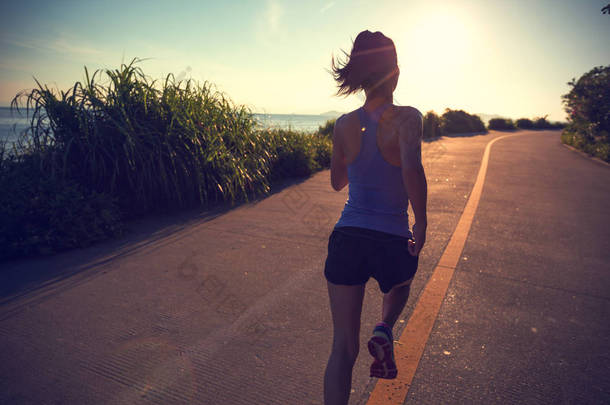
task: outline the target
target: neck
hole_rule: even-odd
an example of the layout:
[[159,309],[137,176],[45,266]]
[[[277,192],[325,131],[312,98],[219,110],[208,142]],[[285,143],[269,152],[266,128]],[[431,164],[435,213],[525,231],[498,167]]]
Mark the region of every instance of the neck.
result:
[[366,111],[372,111],[379,107],[380,106],[386,103],[393,103],[393,95],[391,94],[387,96],[377,96],[379,95],[371,96],[367,95],[367,97],[363,107]]

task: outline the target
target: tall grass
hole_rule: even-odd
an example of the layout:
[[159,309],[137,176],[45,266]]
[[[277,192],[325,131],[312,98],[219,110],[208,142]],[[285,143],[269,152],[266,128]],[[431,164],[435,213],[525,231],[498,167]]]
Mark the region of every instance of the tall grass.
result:
[[[274,181],[286,177],[307,175],[330,164],[331,140],[327,137],[281,130],[259,130],[247,107],[236,105],[209,82],[199,83],[192,80],[177,80],[171,74],[161,81],[149,79],[138,65],[139,58],[114,70],[97,70],[91,76],[86,68],[84,81],[75,83],[69,91],[54,90],[38,82],[34,90],[18,94],[11,103],[11,108],[27,110],[31,125],[11,151],[0,144],[0,184],[2,188],[0,233],[3,237],[0,258],[14,255],[57,250],[78,245],[74,240],[85,237],[82,233],[66,231],[67,235],[57,234],[57,224],[66,221],[67,215],[59,205],[72,207],[79,225],[71,225],[75,229],[98,220],[100,233],[112,236],[122,221],[152,213],[166,212],[191,207],[209,207],[222,202],[238,203],[269,192]],[[36,217],[55,217],[52,223],[28,224],[31,210],[37,211]],[[60,196],[61,203],[52,201],[54,195]],[[79,211],[80,206],[91,208]]]
[[236,106],[208,83],[199,84],[191,80],[177,81],[171,74],[162,82],[151,81],[134,61],[116,70],[98,70],[91,77],[85,69],[86,81],[76,83],[70,91],[57,93],[37,82],[38,88],[27,94],[19,94],[11,105],[17,109],[21,100],[33,112],[29,150],[40,157],[43,170],[75,180],[83,186],[118,197],[120,209],[132,216],[153,211],[162,211],[229,199],[233,201],[247,199],[249,195],[268,191],[269,185],[266,179],[271,158],[266,140],[261,133],[253,130],[254,123],[248,110]]

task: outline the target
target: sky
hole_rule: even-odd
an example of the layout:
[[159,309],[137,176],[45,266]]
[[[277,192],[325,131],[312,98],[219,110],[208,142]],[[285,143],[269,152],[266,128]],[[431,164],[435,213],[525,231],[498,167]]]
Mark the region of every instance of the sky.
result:
[[610,15],[600,13],[609,0],[481,0],[445,1],[417,0],[383,1],[334,0],[286,1],[277,0],[173,1],[43,1],[4,1],[0,6],[0,105],[6,106],[19,91],[35,88],[34,78],[51,87],[65,90],[84,78],[84,69],[114,69],[136,57],[145,59],[139,65],[148,76],[157,80],[171,73],[178,77],[211,82],[237,104],[242,104],[259,113],[317,114],[332,110],[344,112],[357,108],[364,103],[363,94],[341,97],[335,96],[336,85],[329,71],[332,55],[340,58],[351,49],[353,40],[361,30],[381,31],[396,44],[401,75],[394,96],[394,104],[414,106],[423,112],[431,110],[442,113],[445,108],[462,109],[472,113],[496,114],[509,118],[547,116],[551,120],[566,120],[560,96],[570,91],[567,82],[598,66],[610,64]]

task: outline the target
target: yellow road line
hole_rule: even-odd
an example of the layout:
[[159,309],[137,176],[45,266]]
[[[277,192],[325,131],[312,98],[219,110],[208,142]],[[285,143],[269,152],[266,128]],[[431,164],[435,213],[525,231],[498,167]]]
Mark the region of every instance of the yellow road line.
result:
[[422,292],[410,318],[394,348],[398,373],[397,378],[390,380],[380,379],[375,386],[366,405],[390,405],[403,404],[430,334],[463,249],[466,240],[481,196],[487,170],[491,146],[500,139],[525,134],[521,133],[501,136],[490,141],[486,146],[477,177],[470,196],[454,232],[430,279]]

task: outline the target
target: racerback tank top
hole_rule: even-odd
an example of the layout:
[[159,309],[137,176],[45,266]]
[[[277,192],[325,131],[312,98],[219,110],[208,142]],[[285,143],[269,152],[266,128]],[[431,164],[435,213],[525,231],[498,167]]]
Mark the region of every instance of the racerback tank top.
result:
[[382,156],[377,146],[376,134],[379,120],[383,113],[391,104],[387,103],[382,105],[375,110],[369,113],[362,107],[357,111],[363,133],[360,152],[354,161],[347,166],[349,184],[348,197],[340,217],[334,228],[349,226],[366,228],[406,237],[412,237],[409,225],[407,209],[409,204],[407,192],[402,179],[402,169],[388,163]]

